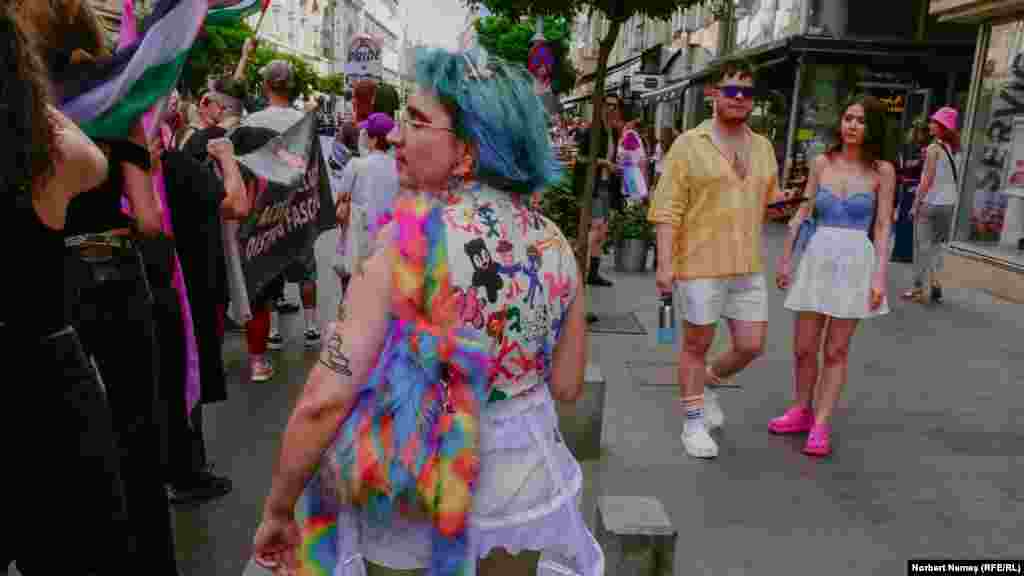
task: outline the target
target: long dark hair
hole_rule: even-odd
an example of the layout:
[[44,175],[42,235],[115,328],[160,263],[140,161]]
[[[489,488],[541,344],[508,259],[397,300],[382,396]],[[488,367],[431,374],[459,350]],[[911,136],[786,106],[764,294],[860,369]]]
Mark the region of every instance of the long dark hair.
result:
[[0,5],[0,60],[6,64],[5,73],[0,76],[0,125],[5,126],[12,137],[8,142],[4,153],[0,155],[0,191],[8,194],[13,191],[28,191],[36,179],[49,176],[53,170],[54,133],[48,117],[46,106],[51,100],[51,92],[44,65],[29,40],[18,16],[9,3],[3,1]]
[[836,143],[829,148],[827,152],[830,158],[842,151],[843,144],[842,137],[842,126],[843,118],[851,106],[859,105],[864,109],[865,121],[864,141],[862,145],[861,161],[869,170],[877,170],[879,161],[883,160],[883,148],[885,137],[885,116],[887,109],[877,98],[864,94],[857,94],[850,98],[842,109],[835,131]]

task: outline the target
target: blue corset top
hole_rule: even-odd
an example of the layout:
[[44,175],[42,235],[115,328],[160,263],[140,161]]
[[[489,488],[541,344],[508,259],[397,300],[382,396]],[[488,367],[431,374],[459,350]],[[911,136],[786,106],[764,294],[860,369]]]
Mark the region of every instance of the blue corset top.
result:
[[815,201],[815,224],[818,226],[854,229],[868,232],[873,222],[875,210],[875,194],[868,191],[850,193],[845,199],[837,195],[829,188],[823,185],[819,185]]

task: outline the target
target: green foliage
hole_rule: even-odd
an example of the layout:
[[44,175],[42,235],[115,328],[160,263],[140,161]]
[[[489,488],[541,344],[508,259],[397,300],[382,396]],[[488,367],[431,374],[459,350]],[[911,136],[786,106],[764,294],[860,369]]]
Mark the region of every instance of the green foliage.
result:
[[[503,16],[488,16],[477,21],[476,28],[480,44],[491,53],[507,61],[526,65],[531,44],[531,40],[535,33],[535,20],[531,19],[526,23]],[[573,66],[569,54],[571,39],[571,22],[563,17],[545,17],[544,22],[544,35],[552,48],[559,66],[552,81],[552,90],[557,93],[571,91],[576,82],[577,72]]]
[[[208,78],[233,75],[241,54],[244,41],[254,33],[244,21],[236,25],[224,26],[206,26],[192,48],[182,74],[182,86],[189,92],[196,94],[205,87]],[[311,66],[299,57],[277,51],[265,43],[261,43],[254,52],[247,65],[244,80],[248,93],[252,95],[261,93],[261,78],[259,74],[260,69],[272,60],[281,59],[288,60],[292,64],[296,79],[291,96],[292,100],[300,95],[306,97],[325,81],[319,78]],[[331,85],[338,80],[329,77]]]
[[541,212],[555,223],[567,238],[572,239],[576,238],[579,216],[579,209],[578,200],[575,193],[573,176],[571,171],[566,171],[563,180],[543,193],[541,201]]
[[[462,0],[470,9],[483,5],[496,15],[506,17],[516,21],[522,16],[561,17],[570,23],[578,14],[600,12],[611,21],[607,33],[599,42],[599,56],[592,92],[593,114],[592,144],[589,162],[586,171],[586,188],[592,188],[596,177],[595,157],[597,152],[596,138],[599,133],[604,107],[603,96],[609,56],[623,24],[633,16],[640,15],[662,20],[670,19],[677,10],[712,1],[708,0]],[[587,262],[589,246],[587,240],[592,214],[592,197],[585,194],[579,199],[576,255],[579,262]]]
[[186,92],[197,94],[206,86],[207,78],[227,74],[232,74],[240,56],[245,39],[252,35],[251,29],[243,22],[236,26],[207,26],[192,47],[182,73],[182,85]]
[[316,89],[320,92],[327,94],[339,95],[343,94],[346,88],[344,75],[340,73],[336,73],[318,79]]
[[623,239],[640,239],[653,242],[654,236],[654,226],[647,220],[648,207],[646,203],[628,203],[622,210],[616,210],[611,212],[609,220],[609,238],[613,243]]
[[254,51],[246,67],[244,79],[250,94],[262,93],[262,78],[259,71],[270,62],[279,59],[287,60],[292,66],[294,77],[290,99],[294,100],[300,96],[304,98],[309,97],[311,93],[318,86],[318,76],[309,64],[297,56],[280,52],[261,44]]

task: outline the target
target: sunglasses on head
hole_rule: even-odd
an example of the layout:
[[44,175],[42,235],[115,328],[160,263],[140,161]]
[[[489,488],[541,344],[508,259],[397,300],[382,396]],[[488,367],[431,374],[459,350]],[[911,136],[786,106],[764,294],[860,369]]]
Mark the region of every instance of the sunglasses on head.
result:
[[733,98],[748,99],[753,97],[755,93],[754,87],[750,86],[742,86],[729,85],[725,86],[720,86],[719,91],[725,98]]

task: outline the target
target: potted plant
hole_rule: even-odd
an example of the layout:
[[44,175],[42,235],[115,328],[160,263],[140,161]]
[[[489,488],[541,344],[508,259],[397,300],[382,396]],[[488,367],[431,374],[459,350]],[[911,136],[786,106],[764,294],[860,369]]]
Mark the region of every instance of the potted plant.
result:
[[620,211],[613,211],[609,223],[609,238],[613,242],[615,250],[615,266],[617,271],[631,273],[646,271],[648,251],[654,239],[654,228],[647,218],[648,207],[646,203],[638,202],[627,202],[626,206]]

